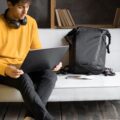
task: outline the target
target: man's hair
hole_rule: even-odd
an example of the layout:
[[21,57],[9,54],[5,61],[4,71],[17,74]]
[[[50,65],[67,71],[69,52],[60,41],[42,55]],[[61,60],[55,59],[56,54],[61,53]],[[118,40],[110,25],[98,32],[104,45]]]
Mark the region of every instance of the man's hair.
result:
[[22,3],[31,3],[31,0],[8,0],[6,1],[10,2],[14,5],[21,2]]

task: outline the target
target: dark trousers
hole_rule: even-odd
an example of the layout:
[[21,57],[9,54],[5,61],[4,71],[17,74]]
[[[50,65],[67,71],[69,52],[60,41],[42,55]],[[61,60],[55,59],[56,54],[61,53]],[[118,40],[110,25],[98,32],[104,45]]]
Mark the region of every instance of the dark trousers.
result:
[[2,84],[10,86],[15,88],[19,90],[22,96],[27,109],[29,110],[32,115],[35,119],[36,120],[52,120],[51,116],[47,110],[46,111],[46,107],[45,107],[49,97],[55,85],[56,79],[57,81],[57,77],[56,75],[53,71],[49,70],[43,70],[45,71],[33,72],[35,73],[26,74],[26,73],[20,76],[19,78],[15,79],[8,77],[0,76],[0,84]]

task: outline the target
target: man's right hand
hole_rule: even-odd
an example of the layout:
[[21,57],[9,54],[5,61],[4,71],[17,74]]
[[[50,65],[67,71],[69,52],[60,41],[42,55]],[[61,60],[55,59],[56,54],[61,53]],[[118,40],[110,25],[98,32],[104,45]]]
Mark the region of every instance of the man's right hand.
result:
[[16,67],[12,65],[8,65],[5,70],[5,74],[10,77],[12,78],[16,78],[15,79],[20,77],[20,75],[24,74],[23,70],[20,70]]

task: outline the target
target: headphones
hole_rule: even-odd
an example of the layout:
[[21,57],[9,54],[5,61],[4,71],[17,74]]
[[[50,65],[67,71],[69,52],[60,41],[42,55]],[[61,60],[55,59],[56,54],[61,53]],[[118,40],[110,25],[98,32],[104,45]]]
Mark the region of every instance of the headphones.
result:
[[7,15],[8,9],[6,9],[4,14],[4,18],[5,18],[9,26],[17,29],[21,26],[19,25],[26,25],[27,23],[27,18],[25,17],[24,19],[20,20],[16,21],[18,20],[14,20],[8,17]]

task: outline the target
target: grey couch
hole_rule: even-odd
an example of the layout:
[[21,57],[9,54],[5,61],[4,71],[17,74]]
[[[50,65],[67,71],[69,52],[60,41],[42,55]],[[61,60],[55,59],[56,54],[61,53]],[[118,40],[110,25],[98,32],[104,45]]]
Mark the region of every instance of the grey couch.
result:
[[[82,79],[76,79],[71,77],[67,79],[65,78],[71,75],[58,75],[58,79],[55,87],[49,99],[49,101],[53,102],[56,101],[82,101],[101,100],[120,100],[120,29],[109,29],[110,32],[112,37],[112,43],[110,47],[111,53],[110,55],[107,55],[106,62],[106,66],[109,67],[113,68],[113,69],[116,73],[116,75],[111,77],[106,77],[102,75],[94,75],[88,76],[82,75],[81,74],[82,78],[87,78],[86,80]],[[50,47],[54,47],[58,46],[63,45],[63,37],[71,30],[69,29],[39,29],[39,33],[41,41],[42,41],[43,47],[47,48]],[[23,100],[21,95],[19,91],[14,88],[8,87],[9,86],[0,85],[0,102],[22,102]],[[64,60],[63,61],[64,65],[68,63],[68,55],[66,55]]]

